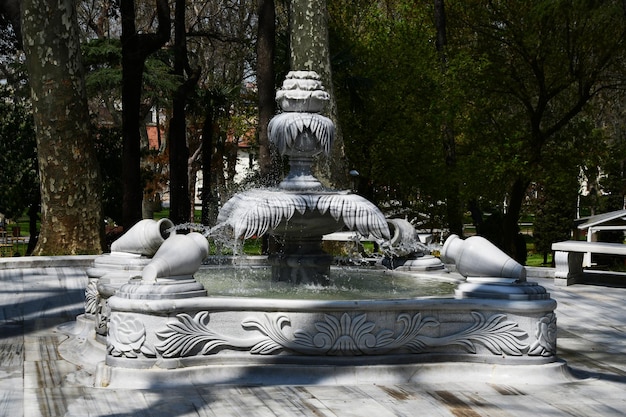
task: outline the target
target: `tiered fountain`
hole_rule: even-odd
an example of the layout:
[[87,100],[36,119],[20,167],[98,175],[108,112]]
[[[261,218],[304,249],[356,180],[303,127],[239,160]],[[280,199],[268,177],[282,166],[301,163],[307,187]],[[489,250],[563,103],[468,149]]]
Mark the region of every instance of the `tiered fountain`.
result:
[[[97,386],[148,388],[193,383],[256,384],[338,384],[457,380],[481,378],[486,381],[533,376],[535,382],[544,370],[561,372],[563,365],[556,360],[556,304],[542,287],[526,281],[524,268],[483,239],[475,236],[464,241],[452,235],[442,249],[442,259],[453,264],[466,281],[459,285],[455,296],[411,298],[401,294],[387,299],[282,299],[215,295],[198,287],[192,276],[207,252],[206,240],[198,234],[168,236],[148,263],[100,305],[105,311],[105,333],[95,380]],[[315,72],[291,72],[276,98],[284,111],[270,122],[271,141],[291,160],[291,172],[277,189],[251,190],[233,197],[219,213],[220,229],[229,228],[237,239],[269,233],[286,242],[284,252],[269,258],[273,279],[296,285],[327,286],[331,258],[320,250],[322,235],[346,228],[381,239],[390,238],[386,219],[373,204],[351,193],[324,189],[310,171],[313,156],[330,149],[334,130],[332,122],[319,114],[328,98]],[[94,357],[80,352],[98,343],[87,344],[69,342],[63,350],[68,357]],[[378,280],[394,281],[393,275],[386,274]],[[88,292],[88,305],[97,304],[89,301],[99,295]],[[89,310],[82,321],[87,321],[96,314]]]
[[280,153],[289,157],[290,172],[277,189],[252,190],[237,194],[223,206],[218,217],[218,223],[227,224],[233,229],[236,238],[246,238],[267,233],[277,236],[284,244],[284,251],[269,258],[274,279],[298,284],[309,283],[325,284],[328,279],[332,257],[321,250],[322,236],[343,229],[356,230],[364,236],[370,235],[378,239],[389,239],[389,231],[385,217],[375,205],[358,195],[325,189],[312,172],[314,157],[331,149],[334,136],[334,123],[320,114],[329,99],[322,86],[318,75],[313,72],[290,72],[276,98],[283,111],[271,120],[268,127],[270,140]]

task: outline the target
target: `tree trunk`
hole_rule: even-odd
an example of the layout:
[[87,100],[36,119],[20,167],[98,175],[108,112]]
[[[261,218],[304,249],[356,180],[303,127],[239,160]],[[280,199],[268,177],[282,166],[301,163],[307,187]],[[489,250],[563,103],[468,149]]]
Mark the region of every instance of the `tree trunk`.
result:
[[[453,128],[453,116],[448,114],[442,123],[441,128],[442,141],[446,166],[448,173],[445,186],[446,194],[446,212],[448,223],[449,232],[463,237],[463,209],[460,197],[460,188],[458,182],[456,173],[457,167],[455,134]],[[447,33],[445,9],[443,0],[434,0],[434,17],[437,35],[435,44],[438,52],[442,75],[445,78],[447,71],[447,57],[445,49],[447,42]]]
[[89,117],[80,48],[75,2],[68,0],[24,0],[22,4],[22,34],[32,95],[41,186],[41,230],[33,255],[92,254],[101,253],[103,246],[104,228],[101,204],[101,183],[93,145],[89,133]]
[[518,224],[522,206],[530,181],[521,178],[517,178],[512,187],[510,195],[510,200],[508,208],[503,220],[503,237],[502,235],[503,245],[502,250],[521,264],[525,264],[527,254],[525,244],[518,238],[520,232]]
[[316,174],[322,183],[334,187],[346,188],[351,186],[346,167],[344,147],[340,126],[338,122],[336,100],[333,90],[329,43],[327,7],[326,0],[290,0],[290,26],[291,70],[316,71],[321,77],[324,85],[331,98],[328,112],[335,125],[336,130],[335,139],[330,156],[321,161],[316,164]]
[[257,80],[259,115],[258,127],[259,163],[261,181],[264,185],[271,186],[279,183],[279,175],[275,172],[279,170],[278,164],[273,164],[271,150],[268,135],[268,123],[275,113],[275,76],[274,67],[275,45],[275,9],[274,0],[259,0],[258,11],[257,62]]
[[158,16],[158,31],[154,34],[138,34],[135,25],[135,0],[120,0],[120,9],[122,24],[122,135],[123,139],[122,162],[123,191],[122,218],[123,227],[127,229],[131,227],[142,218],[143,185],[141,179],[141,136],[140,131],[141,125],[140,108],[144,66],[146,58],[166,43],[170,35],[170,12],[167,0],[156,0]]
[[[197,75],[193,75],[180,85],[174,95],[168,142],[169,146],[170,180],[170,219],[175,224],[183,224],[190,221],[192,204],[189,192],[189,178],[188,174],[189,152],[186,135],[186,111],[185,111],[187,96],[194,88],[198,79]],[[185,70],[188,66],[186,42],[185,11],[185,0],[176,0],[174,52],[174,73],[182,79],[185,75]]]
[[216,223],[218,206],[216,197],[212,187],[214,186],[212,176],[212,161],[214,149],[215,136],[214,115],[214,110],[213,106],[209,104],[206,109],[204,122],[202,130],[202,193],[202,202],[201,223],[204,225],[213,225]]

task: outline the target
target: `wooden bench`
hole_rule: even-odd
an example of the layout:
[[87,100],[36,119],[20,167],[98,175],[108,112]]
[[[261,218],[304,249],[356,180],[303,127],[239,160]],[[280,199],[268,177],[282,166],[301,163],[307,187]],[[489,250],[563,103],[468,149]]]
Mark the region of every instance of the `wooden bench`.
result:
[[10,234],[9,236],[6,231],[2,228],[0,228],[0,256],[4,257],[5,256],[13,256],[13,244],[10,238]]
[[552,249],[555,253],[554,258],[556,268],[555,273],[555,285],[570,285],[574,284],[582,278],[583,272],[583,258],[585,253],[598,254],[617,255],[626,256],[626,244],[616,243],[579,241],[569,240],[570,241],[557,242],[552,244]]
[[1,242],[0,245],[0,257],[11,256],[13,256],[13,245],[10,243]]

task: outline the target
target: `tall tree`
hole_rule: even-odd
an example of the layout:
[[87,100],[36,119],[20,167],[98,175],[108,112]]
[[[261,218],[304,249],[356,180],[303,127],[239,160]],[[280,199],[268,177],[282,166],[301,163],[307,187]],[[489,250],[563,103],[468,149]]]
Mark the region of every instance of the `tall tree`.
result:
[[[190,153],[201,157],[202,162],[195,165],[193,169],[202,168],[202,189],[198,190],[202,200],[202,224],[214,224],[220,200],[228,199],[235,188],[232,176],[232,156],[236,157],[237,147],[241,139],[252,142],[247,135],[255,126],[257,118],[253,116],[257,109],[251,98],[251,90],[248,80],[254,76],[253,72],[257,67],[255,57],[254,41],[256,37],[257,7],[256,2],[238,0],[226,2],[200,2],[203,6],[188,10],[188,25],[187,38],[189,51],[193,50],[194,64],[203,68],[196,93],[197,97],[189,102],[188,115],[196,116],[196,121],[188,124],[188,138]],[[196,147],[200,142],[201,146],[200,152]],[[248,110],[254,106],[254,112]]]
[[204,119],[202,127],[201,163],[202,167],[202,181],[201,200],[202,204],[201,223],[205,225],[214,225],[217,219],[219,203],[218,194],[215,189],[214,171],[218,169],[222,169],[222,166],[216,167],[214,163],[217,138],[219,134],[218,118],[222,107],[226,104],[227,100],[226,96],[222,91],[216,90],[203,91],[201,97]]
[[100,198],[100,179],[92,141],[89,135],[89,118],[81,57],[75,2],[71,0],[24,0],[21,5],[22,36],[32,94],[41,189],[42,218],[39,239],[33,255],[46,255],[100,253],[103,247],[103,222]]
[[321,181],[336,187],[346,187],[348,183],[344,146],[340,126],[338,122],[336,99],[334,93],[329,46],[328,15],[326,0],[290,0],[290,34],[291,70],[300,70],[315,71],[321,76],[323,84],[331,97],[329,112],[331,119],[335,122],[336,130],[335,141],[332,148],[330,156],[324,163],[318,163],[316,167],[317,174]]
[[193,208],[189,188],[189,181],[188,168],[190,155],[187,143],[186,114],[185,108],[188,96],[196,86],[200,75],[200,71],[191,69],[187,54],[186,23],[186,0],[176,0],[175,6],[174,37],[174,73],[182,82],[174,94],[172,105],[172,117],[170,121],[169,139],[168,143],[169,147],[170,179],[170,219],[176,224],[182,224],[190,221]]
[[257,54],[257,73],[258,107],[259,118],[258,127],[259,166],[262,182],[268,185],[277,182],[277,178],[272,178],[272,167],[277,164],[272,164],[271,150],[268,135],[268,123],[275,113],[275,74],[274,70],[276,19],[274,0],[259,0],[258,9],[257,44],[256,50]]
[[[447,172],[445,187],[446,193],[446,202],[448,226],[450,233],[463,236],[463,209],[459,193],[460,189],[458,181],[456,154],[456,139],[453,125],[454,115],[449,113],[442,116],[441,128],[441,132],[444,156]],[[438,53],[442,77],[442,82],[446,83],[448,62],[446,49],[447,45],[447,30],[445,6],[444,0],[434,0],[434,19],[436,34],[435,46]]]
[[158,20],[158,27],[156,33],[139,33],[136,28],[135,0],[121,0],[120,7],[122,26],[122,104],[123,108],[122,119],[123,152],[122,150],[123,170],[122,175],[124,184],[122,224],[126,228],[130,227],[142,218],[142,211],[143,189],[141,178],[141,135],[140,131],[141,123],[141,98],[144,68],[147,57],[161,48],[170,39],[170,12],[168,0],[155,0]]

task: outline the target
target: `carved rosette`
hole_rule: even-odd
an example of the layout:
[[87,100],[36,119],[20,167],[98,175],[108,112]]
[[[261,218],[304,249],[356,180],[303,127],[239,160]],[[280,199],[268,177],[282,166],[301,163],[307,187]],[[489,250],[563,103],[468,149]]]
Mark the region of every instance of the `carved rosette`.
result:
[[136,358],[142,355],[149,357],[154,357],[155,353],[152,348],[146,345],[146,330],[142,321],[138,318],[131,315],[124,316],[118,315],[114,315],[109,322],[109,327],[107,351],[111,356],[122,356],[128,358]]

